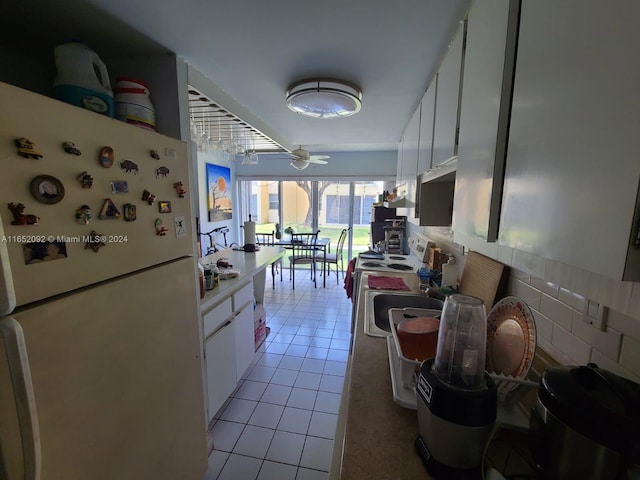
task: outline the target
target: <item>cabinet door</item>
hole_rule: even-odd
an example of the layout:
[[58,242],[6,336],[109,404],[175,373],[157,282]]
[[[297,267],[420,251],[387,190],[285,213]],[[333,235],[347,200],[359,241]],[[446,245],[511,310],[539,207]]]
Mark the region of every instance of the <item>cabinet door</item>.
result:
[[418,154],[418,163],[417,174],[423,174],[432,167],[432,156],[435,113],[438,75],[436,73],[422,100],[419,141]]
[[640,3],[632,0],[616,2],[615,8],[598,0],[531,0],[522,3],[519,40],[499,242],[521,250],[620,280],[638,279],[640,248],[630,247],[640,173],[638,121],[638,86],[640,82],[640,64],[636,61],[640,35],[636,20],[640,15]]
[[210,421],[236,387],[238,379],[235,362],[236,354],[236,344],[234,328],[234,321],[228,321],[226,324],[205,342],[205,358],[207,385],[207,391],[208,421]]
[[[415,204],[416,198],[416,181],[420,128],[421,106],[419,105],[415,111],[404,132],[403,139],[403,152],[402,157],[403,165],[399,188],[399,194],[403,195],[411,204]],[[407,216],[410,221],[414,216],[414,207],[398,208],[398,215]]]
[[254,311],[253,304],[248,304],[243,309],[236,313],[234,321],[235,346],[236,380],[240,380],[248,367],[255,354],[254,319]]
[[398,144],[397,168],[396,181],[396,185],[401,183],[403,176],[403,138],[401,138]]
[[461,104],[457,170],[453,222],[454,238],[456,242],[470,246],[471,240],[477,238],[487,242],[497,240],[502,192],[509,115],[510,111],[519,9],[519,3],[500,0],[484,0],[473,4],[468,16],[467,39],[464,57],[464,71]]
[[433,166],[438,165],[455,155],[456,147],[456,134],[458,126],[458,106],[459,102],[461,69],[462,65],[464,36],[464,27],[460,27],[446,54],[438,71],[438,84],[436,102],[436,111],[434,131],[433,156]]

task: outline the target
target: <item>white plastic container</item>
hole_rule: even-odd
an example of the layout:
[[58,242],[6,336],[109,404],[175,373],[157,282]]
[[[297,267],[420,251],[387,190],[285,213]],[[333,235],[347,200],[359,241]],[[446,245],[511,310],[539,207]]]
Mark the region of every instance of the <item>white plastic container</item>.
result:
[[54,96],[58,99],[66,102],[110,117],[114,117],[114,104],[113,95],[106,67],[97,54],[82,43],[72,42],[56,46],[54,53],[57,72],[54,84]]
[[403,354],[400,341],[397,332],[397,326],[403,321],[407,319],[405,315],[416,317],[439,317],[442,312],[440,310],[408,308],[393,308],[389,310],[389,316],[393,340],[397,354],[398,365],[399,383],[404,389],[415,389],[416,382],[415,375],[417,369],[423,363],[414,359],[408,358]]
[[154,131],[155,131],[155,110],[150,98],[150,93],[147,84],[140,80],[123,77],[117,79],[115,91],[115,118],[124,122]]
[[457,287],[457,281],[458,267],[455,263],[454,257],[451,254],[447,263],[441,266],[442,270],[442,274],[441,287]]

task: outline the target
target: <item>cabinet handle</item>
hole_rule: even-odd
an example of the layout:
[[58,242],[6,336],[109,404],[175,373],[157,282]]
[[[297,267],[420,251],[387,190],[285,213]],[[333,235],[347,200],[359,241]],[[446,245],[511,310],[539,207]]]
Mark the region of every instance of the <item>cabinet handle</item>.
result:
[[0,322],[0,334],[3,338],[11,378],[14,389],[14,399],[16,407],[18,423],[22,439],[24,470],[24,480],[39,480],[41,469],[41,451],[39,426],[32,381],[26,345],[22,328],[16,320],[10,317],[5,317]]
[[206,337],[205,342],[207,341],[211,338],[216,335],[221,331],[232,323],[233,319],[233,318],[228,320],[217,328],[211,333]]

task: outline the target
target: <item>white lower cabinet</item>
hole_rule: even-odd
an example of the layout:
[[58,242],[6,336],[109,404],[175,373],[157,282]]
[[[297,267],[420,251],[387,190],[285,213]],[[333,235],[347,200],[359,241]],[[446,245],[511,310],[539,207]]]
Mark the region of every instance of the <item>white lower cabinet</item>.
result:
[[254,308],[253,303],[249,303],[236,314],[234,322],[235,346],[236,381],[238,382],[249,366],[255,354],[254,323]]
[[[236,339],[234,322],[229,320],[213,335],[205,341],[205,353],[207,388],[207,403],[208,421],[210,421],[236,387],[238,378],[235,361],[236,355],[236,348],[235,343]],[[234,361],[229,361],[229,359],[234,359]]]
[[209,423],[237,386],[238,382],[249,366],[255,354],[254,315],[254,303],[253,282],[249,282],[222,299],[212,308],[203,315],[203,329],[205,335],[204,350],[206,377],[207,412]]

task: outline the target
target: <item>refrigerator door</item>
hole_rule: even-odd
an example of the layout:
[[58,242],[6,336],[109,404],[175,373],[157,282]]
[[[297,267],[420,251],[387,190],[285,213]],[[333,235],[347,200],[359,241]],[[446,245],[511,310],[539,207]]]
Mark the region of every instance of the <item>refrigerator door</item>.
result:
[[[109,282],[23,310],[18,309],[12,316],[23,329],[36,406],[41,448],[42,479],[86,480],[141,479],[168,480],[202,478],[207,468],[206,426],[199,343],[197,297],[194,275],[194,259],[187,258],[175,261]],[[18,424],[13,399],[3,392],[11,392],[5,351],[0,351],[0,433],[0,449],[9,468],[8,480],[22,479],[24,468],[20,452]]]
[[[3,291],[15,291],[15,305],[23,305],[190,254],[194,251],[192,232],[187,149],[183,142],[0,82],[0,156],[3,160],[0,178],[0,214],[3,230],[0,239],[0,257],[6,285]],[[25,157],[25,150],[14,143],[25,138],[35,144],[31,147],[43,158]],[[63,147],[64,142],[73,142],[81,155],[69,154]],[[99,238],[90,234],[93,230],[102,236],[104,247],[87,241]],[[145,190],[156,196],[154,204],[142,199]],[[91,188],[79,178],[84,174],[92,176]],[[131,212],[135,206],[135,221],[125,221],[126,212]],[[188,194],[181,198],[176,185],[179,181]],[[100,154],[104,147],[110,147],[112,155]],[[152,156],[151,150],[156,150],[158,159]],[[87,209],[91,218],[85,223]]]

